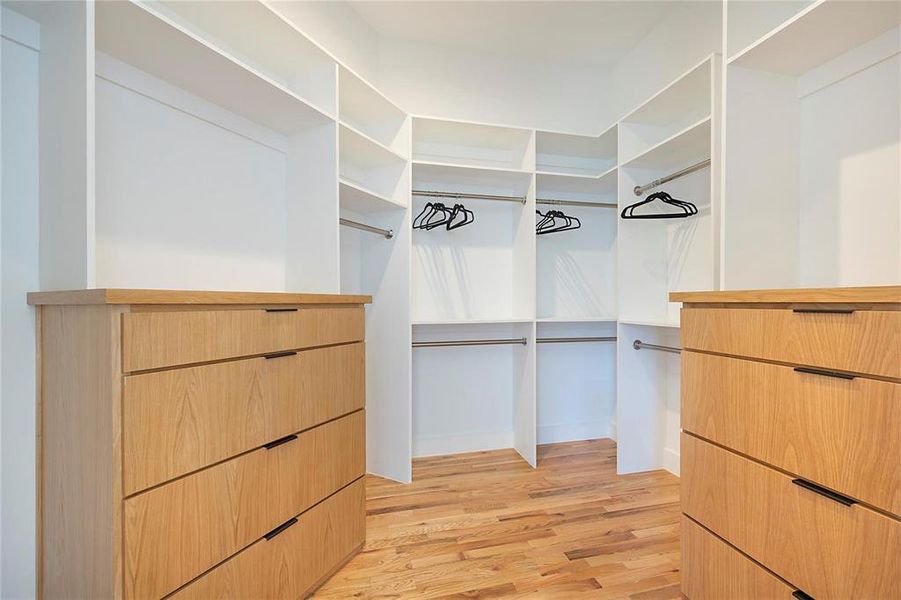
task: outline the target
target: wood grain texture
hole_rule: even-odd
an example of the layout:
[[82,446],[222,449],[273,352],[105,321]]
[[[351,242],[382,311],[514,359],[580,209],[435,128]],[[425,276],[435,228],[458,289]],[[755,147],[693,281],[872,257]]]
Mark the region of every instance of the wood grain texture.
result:
[[231,457],[277,439],[362,408],[365,396],[365,351],[363,342],[302,351],[295,355],[269,359],[257,358],[133,375],[125,378],[123,389],[123,416],[124,488],[127,495]]
[[211,305],[294,305],[325,304],[366,304],[372,301],[371,296],[365,295],[316,294],[269,292],[211,291],[136,289],[84,289],[78,290],[32,292],[27,295],[28,303],[32,305],[83,305],[112,304],[135,305],[188,305],[192,304]]
[[362,307],[326,307],[322,308],[307,308],[286,312],[270,312],[260,309],[130,313],[123,316],[123,370],[129,372],[263,354],[311,347],[362,341],[364,337],[364,312]]
[[685,513],[783,578],[817,599],[876,598],[901,598],[901,522],[876,512],[859,504],[845,506],[792,483],[792,477],[684,433],[681,442],[682,508]]
[[365,469],[365,411],[359,411],[303,433],[297,439],[271,449],[259,449],[132,497],[125,501],[125,587],[128,598],[160,597],[174,590],[363,474]]
[[701,308],[683,308],[681,315],[681,331],[683,348],[720,353],[901,379],[901,312],[883,311],[859,311],[849,314],[815,314],[795,313],[790,310],[733,308],[729,309]]
[[262,539],[174,594],[172,600],[223,598],[272,599],[305,598],[322,578],[361,547],[365,539],[365,486],[362,478],[299,516],[298,522],[270,540]]
[[684,430],[901,516],[901,384],[860,378],[849,380],[795,372],[791,367],[690,352],[682,352],[681,424]]
[[805,303],[846,304],[889,303],[901,304],[901,286],[874,286],[870,287],[820,288],[785,289],[704,291],[690,292],[671,292],[669,298],[672,302],[695,303],[705,304],[710,303]]
[[616,475],[616,446],[610,439],[540,446],[538,468],[533,470],[513,449],[417,459],[413,463],[413,484],[407,485],[367,476],[367,541],[362,552],[314,593],[317,599],[380,598],[420,599],[441,598],[524,598],[548,600],[579,598],[632,598],[636,600],[679,599],[679,529],[678,478],[662,470],[623,476]]
[[759,599],[774,600],[779,599],[792,600],[793,588],[690,519],[683,516],[681,529],[682,551],[682,593],[692,600]]
[[121,598],[121,482],[119,367],[119,311],[105,306],[93,307],[42,307],[40,319],[40,444],[39,501],[41,521],[38,544],[40,592],[43,598]]

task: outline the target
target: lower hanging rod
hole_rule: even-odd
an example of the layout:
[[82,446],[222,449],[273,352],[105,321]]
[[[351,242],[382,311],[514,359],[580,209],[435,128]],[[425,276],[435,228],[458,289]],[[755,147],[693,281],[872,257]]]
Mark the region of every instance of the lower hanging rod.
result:
[[470,199],[500,201],[514,202],[526,204],[526,196],[499,195],[457,192],[452,192],[425,190],[413,190],[411,195],[416,196],[455,199]]
[[413,342],[411,346],[415,348],[432,347],[472,346],[503,345],[527,345],[527,339],[523,337],[521,338],[496,339],[459,340],[439,341],[427,341]]
[[640,196],[649,190],[702,169],[711,164],[711,159],[707,159],[700,162],[653,181],[643,186],[635,186],[633,191],[636,196]]
[[388,239],[394,238],[394,234],[393,230],[380,228],[343,218],[339,218],[339,224],[349,227],[381,235]]
[[645,343],[639,340],[635,340],[633,343],[633,348],[636,350],[648,349],[678,354],[681,354],[682,349],[674,347],[653,344]]
[[616,208],[619,206],[615,203],[591,202],[587,202],[546,198],[539,198],[535,200],[537,204],[548,205],[560,205],[591,208]]
[[538,338],[536,343],[583,343],[606,342],[614,342],[618,339],[614,336],[612,337],[606,336],[608,337],[571,337],[549,338]]

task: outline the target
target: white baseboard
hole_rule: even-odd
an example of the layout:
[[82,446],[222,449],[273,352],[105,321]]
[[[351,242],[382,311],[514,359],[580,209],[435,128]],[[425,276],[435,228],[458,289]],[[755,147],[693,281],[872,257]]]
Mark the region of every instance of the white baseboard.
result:
[[609,422],[609,435],[610,439],[616,441],[617,437],[617,429],[616,420],[614,419]]
[[512,430],[501,432],[487,432],[444,436],[422,437],[413,439],[413,457],[419,457],[434,456],[478,451],[513,448],[514,443]]
[[542,425],[538,426],[537,436],[538,444],[545,444],[603,438],[610,438],[610,427],[608,422],[604,421],[581,422],[580,423],[564,424]]
[[677,476],[680,476],[680,453],[669,448],[664,448],[663,464],[663,468]]

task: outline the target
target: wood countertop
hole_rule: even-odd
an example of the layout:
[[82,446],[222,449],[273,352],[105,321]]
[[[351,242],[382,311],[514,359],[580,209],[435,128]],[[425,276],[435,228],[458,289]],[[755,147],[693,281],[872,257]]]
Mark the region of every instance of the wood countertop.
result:
[[319,294],[275,292],[207,291],[137,289],[111,289],[105,288],[61,291],[32,292],[27,295],[27,300],[30,305],[238,305],[355,305],[371,303],[373,297],[365,295]]
[[693,304],[717,304],[792,303],[837,304],[901,304],[901,286],[875,286],[869,287],[820,288],[739,290],[680,292],[670,292],[669,301]]

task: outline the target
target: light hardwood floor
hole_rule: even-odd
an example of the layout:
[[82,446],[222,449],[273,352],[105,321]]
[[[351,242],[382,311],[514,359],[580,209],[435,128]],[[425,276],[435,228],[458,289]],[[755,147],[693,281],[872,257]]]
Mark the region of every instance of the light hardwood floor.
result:
[[664,470],[617,477],[615,467],[615,443],[607,439],[540,446],[538,469],[532,470],[512,449],[415,460],[413,468],[414,483],[407,486],[371,476],[367,478],[367,539],[365,549],[314,594],[318,599],[347,598],[630,598],[641,600],[679,598],[680,534],[679,479]]

